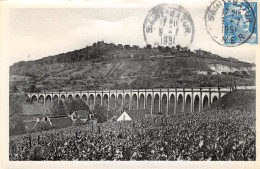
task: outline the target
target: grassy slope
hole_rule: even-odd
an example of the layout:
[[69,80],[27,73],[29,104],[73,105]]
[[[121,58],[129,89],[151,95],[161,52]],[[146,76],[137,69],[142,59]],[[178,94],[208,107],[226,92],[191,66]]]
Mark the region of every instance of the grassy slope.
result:
[[[11,74],[26,75],[30,76],[34,75],[38,76],[35,81],[36,85],[44,85],[49,90],[56,90],[60,89],[67,90],[82,90],[97,89],[120,88],[114,84],[116,83],[122,85],[127,83],[129,88],[145,88],[168,87],[172,87],[176,85],[180,87],[186,86],[184,87],[198,86],[204,83],[208,83],[208,75],[197,75],[195,71],[206,71],[211,72],[208,66],[210,64],[219,64],[237,67],[237,68],[250,66],[247,63],[234,61],[235,62],[209,58],[205,58],[194,56],[189,57],[159,58],[141,59],[118,59],[93,63],[88,61],[65,63],[41,64],[37,62],[29,62],[21,66],[11,66],[10,69]],[[254,84],[254,78],[245,78],[233,77],[237,82],[238,85],[249,84]],[[220,75],[222,86],[228,86],[230,82],[231,77],[227,75]],[[211,85],[216,86],[217,84],[217,77],[211,76]],[[192,81],[184,81],[178,82],[179,79],[188,79],[181,76],[192,76]],[[29,81],[27,85],[31,85]],[[79,82],[79,84],[74,82]]]
[[251,110],[255,110],[256,108],[256,95],[255,91],[235,91],[230,93],[229,93],[223,96],[223,97],[211,106],[214,108],[226,108],[224,109],[233,108],[238,108]]

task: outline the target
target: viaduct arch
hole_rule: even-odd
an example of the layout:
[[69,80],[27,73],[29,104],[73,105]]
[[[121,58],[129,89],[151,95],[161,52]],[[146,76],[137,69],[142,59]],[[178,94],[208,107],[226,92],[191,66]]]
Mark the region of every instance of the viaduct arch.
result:
[[211,104],[232,90],[229,88],[216,88],[210,87],[211,88],[204,87],[206,88],[172,88],[150,89],[140,89],[118,90],[111,90],[89,91],[80,91],[58,92],[32,93],[27,93],[31,101],[43,103],[45,105],[51,102],[56,101],[68,99],[82,99],[90,108],[91,111],[97,105],[105,106],[108,110],[112,110],[117,107],[122,107],[125,109],[148,109],[152,114],[156,114],[161,113],[169,116],[173,115],[177,113],[183,113],[184,111],[188,113],[200,111],[211,105]]

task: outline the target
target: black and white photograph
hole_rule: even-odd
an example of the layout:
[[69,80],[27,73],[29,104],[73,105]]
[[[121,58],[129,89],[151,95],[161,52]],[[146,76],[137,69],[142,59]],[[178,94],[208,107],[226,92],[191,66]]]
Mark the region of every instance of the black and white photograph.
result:
[[[18,168],[25,164],[29,167],[36,161],[45,161],[39,164],[55,161],[66,167],[67,162],[76,162],[91,168],[91,163],[101,164],[108,160],[107,168],[114,168],[114,164],[130,165],[121,168],[130,167],[137,163],[140,168],[149,168],[149,165],[156,164],[157,168],[178,168],[177,164],[189,164],[194,161],[209,164],[229,161],[225,167],[241,162],[234,168],[257,168],[257,144],[256,140],[257,110],[256,88],[257,84],[258,26],[258,2],[253,0],[188,0],[156,1],[144,0],[72,1],[51,2],[7,1],[0,2],[1,10],[0,14],[2,29],[0,34],[1,56],[1,112],[1,145],[6,163],[1,162],[2,168]],[[188,167],[198,167],[200,163]],[[127,161],[132,163],[123,163],[119,161]],[[69,169],[74,167],[68,164]]]

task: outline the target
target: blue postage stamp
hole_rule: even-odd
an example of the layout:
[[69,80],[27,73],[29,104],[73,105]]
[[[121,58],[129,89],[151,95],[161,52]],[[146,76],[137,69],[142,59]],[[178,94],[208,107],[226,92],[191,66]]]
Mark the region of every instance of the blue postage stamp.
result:
[[232,45],[245,43],[254,44],[258,44],[257,25],[257,2],[248,2],[244,1],[246,2],[225,2],[224,7],[224,36],[223,40],[225,45]]

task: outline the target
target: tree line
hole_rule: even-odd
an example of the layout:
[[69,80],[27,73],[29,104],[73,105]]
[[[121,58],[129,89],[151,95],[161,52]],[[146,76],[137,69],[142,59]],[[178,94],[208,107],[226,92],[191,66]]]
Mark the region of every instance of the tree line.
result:
[[[58,63],[68,63],[75,62],[92,60],[96,60],[100,61],[106,59],[114,59],[132,57],[139,58],[143,58],[143,55],[148,54],[147,57],[158,54],[165,55],[163,54],[171,55],[181,53],[194,54],[194,52],[191,52],[189,48],[178,45],[170,47],[168,46],[163,46],[153,47],[152,45],[148,44],[144,47],[140,47],[136,45],[130,46],[132,45],[126,45],[110,43],[106,43],[102,41],[98,41],[100,42],[95,43],[94,42],[92,46],[86,46],[85,48],[68,52],[66,53],[62,53],[54,56],[50,56],[34,61],[30,61],[26,62],[22,61],[14,64],[11,68],[10,70],[12,71],[12,67],[22,67],[26,64],[35,63],[40,65]],[[201,52],[199,53],[210,54],[212,54],[209,52],[205,52],[207,51],[200,50]],[[132,55],[127,52],[137,52]],[[219,58],[218,54],[213,56],[215,56]]]

